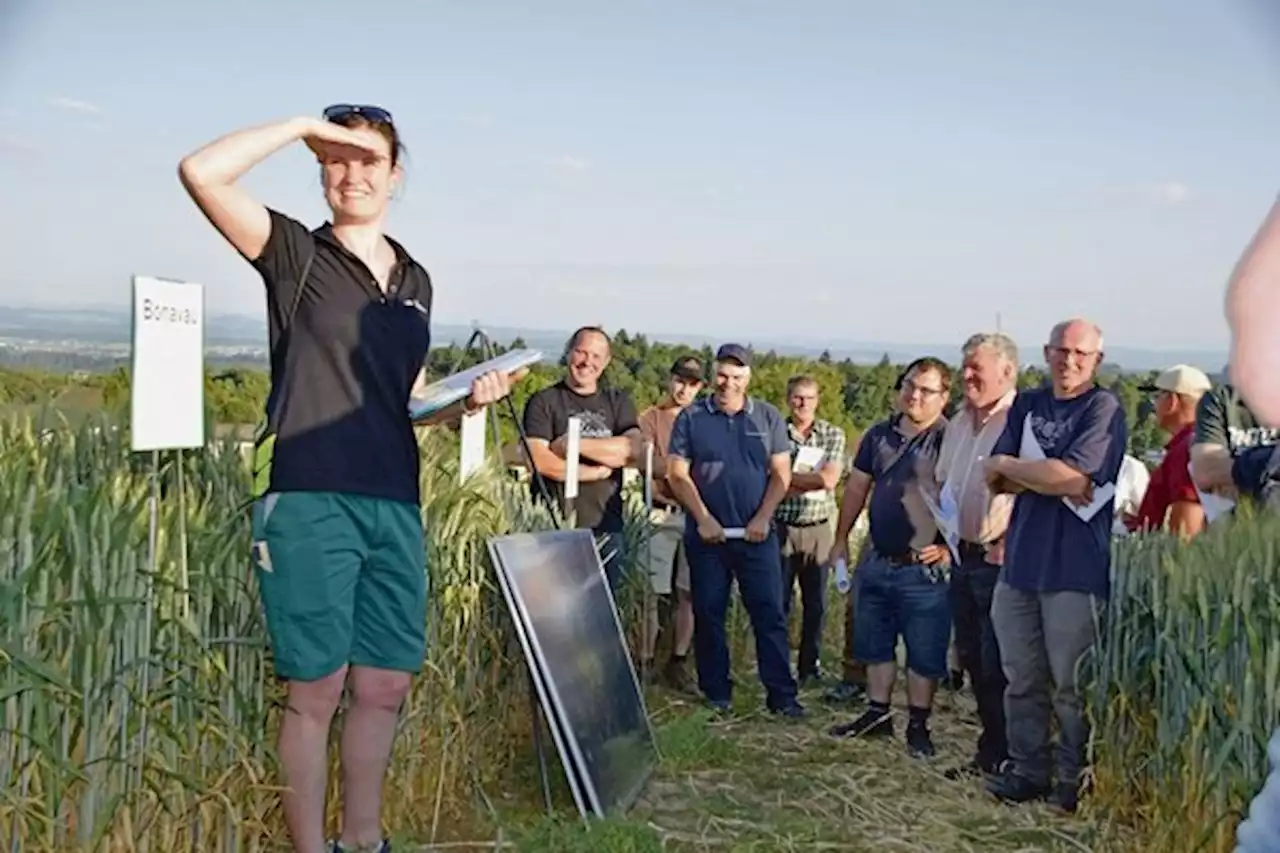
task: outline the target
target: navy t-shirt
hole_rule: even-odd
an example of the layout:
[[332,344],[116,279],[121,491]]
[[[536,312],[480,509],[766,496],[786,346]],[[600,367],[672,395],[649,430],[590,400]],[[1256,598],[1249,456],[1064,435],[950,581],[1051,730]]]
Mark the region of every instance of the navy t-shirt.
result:
[[854,469],[870,476],[874,484],[868,507],[870,541],[877,552],[886,556],[900,557],[938,541],[938,528],[920,491],[936,496],[938,489],[935,479],[936,466],[947,421],[941,417],[931,426],[910,437],[899,430],[902,415],[896,415],[871,427],[861,439],[853,465]]
[[[691,478],[709,512],[724,527],[745,527],[762,504],[771,472],[771,460],[774,455],[790,453],[790,442],[785,420],[774,406],[762,400],[748,398],[744,410],[729,415],[718,408],[709,395],[682,410],[675,420],[667,457],[676,456],[689,461]],[[696,523],[691,514],[687,518],[687,533],[696,530]]]
[[[1008,528],[1002,579],[1012,587],[1032,593],[1073,591],[1108,597],[1110,592],[1111,540],[1114,501],[1109,501],[1085,522],[1063,503],[1062,497],[1042,495],[1028,490],[1017,496]],[[1019,392],[1010,410],[1006,426],[991,455],[1020,456],[1024,424],[1029,417],[1035,438],[1048,459],[1058,459],[1091,478],[1095,488],[1117,481],[1126,449],[1128,434],[1124,411],[1116,394],[1098,386],[1073,399],[1056,399],[1050,387]]]

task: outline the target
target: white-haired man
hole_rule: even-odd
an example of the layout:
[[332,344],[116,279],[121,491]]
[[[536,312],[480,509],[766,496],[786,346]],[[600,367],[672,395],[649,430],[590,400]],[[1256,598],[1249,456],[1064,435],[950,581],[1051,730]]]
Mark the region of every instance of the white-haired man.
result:
[[982,467],[1002,433],[1016,394],[1019,360],[1017,346],[1009,336],[999,333],[982,333],[971,336],[962,347],[963,405],[946,427],[935,476],[943,491],[953,499],[958,512],[959,562],[951,572],[950,587],[956,650],[962,670],[968,673],[977,705],[982,728],[973,760],[949,772],[949,778],[997,773],[1007,757],[1004,705],[1005,678],[1002,670],[1000,652],[990,614],[992,599],[1003,561],[1004,539],[1013,505],[1012,494],[991,495]]
[[[985,466],[992,492],[1016,495],[1006,539],[1003,570],[992,599],[992,616],[1006,677],[1005,712],[1010,761],[987,785],[989,792],[1007,802],[1024,802],[1048,796],[1057,808],[1074,813],[1084,778],[1089,727],[1076,667],[1097,641],[1101,609],[1109,596],[1114,491],[1129,437],[1123,407],[1115,393],[1095,383],[1095,374],[1103,358],[1103,334],[1094,323],[1077,319],[1056,324],[1044,349],[1052,383],[1016,395],[1005,428]],[[1049,724],[1051,709],[1058,720],[1057,785],[1051,786]]]

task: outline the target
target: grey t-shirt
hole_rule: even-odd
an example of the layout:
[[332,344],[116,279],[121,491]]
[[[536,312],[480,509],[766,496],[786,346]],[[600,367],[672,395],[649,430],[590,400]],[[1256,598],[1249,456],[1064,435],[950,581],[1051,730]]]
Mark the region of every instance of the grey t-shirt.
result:
[[1247,449],[1274,445],[1280,442],[1280,429],[1265,427],[1259,423],[1232,385],[1223,383],[1203,395],[1197,407],[1193,444],[1214,444],[1227,447],[1233,456]]

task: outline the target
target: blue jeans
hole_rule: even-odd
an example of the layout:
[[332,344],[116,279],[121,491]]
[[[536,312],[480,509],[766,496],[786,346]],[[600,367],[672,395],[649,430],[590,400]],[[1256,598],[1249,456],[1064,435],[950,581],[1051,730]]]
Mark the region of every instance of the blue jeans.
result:
[[690,569],[692,601],[695,620],[694,649],[700,689],[709,701],[727,703],[731,698],[730,662],[725,630],[725,625],[731,587],[735,578],[751,622],[756,644],[759,677],[767,692],[767,706],[772,709],[787,707],[795,701],[797,687],[789,666],[789,639],[782,606],[780,550],[776,532],[759,544],[738,540],[712,545],[704,543],[695,532],[688,532],[684,540]]
[[952,622],[948,583],[944,580],[935,580],[923,565],[915,564],[892,565],[890,561],[871,551],[856,571],[854,581],[857,587],[857,601],[854,628],[855,657],[869,665],[895,662],[898,636],[905,640],[908,669],[922,677],[939,681],[948,674],[947,658]]

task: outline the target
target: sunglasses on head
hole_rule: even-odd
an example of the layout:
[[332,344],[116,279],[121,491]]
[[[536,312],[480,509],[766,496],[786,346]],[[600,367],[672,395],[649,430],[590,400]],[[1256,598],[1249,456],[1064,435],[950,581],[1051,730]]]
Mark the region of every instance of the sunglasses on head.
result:
[[332,122],[339,122],[354,117],[360,117],[375,123],[393,124],[393,119],[391,113],[385,109],[377,106],[345,104],[337,104],[327,107],[323,112],[323,119]]

